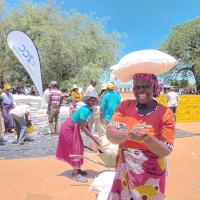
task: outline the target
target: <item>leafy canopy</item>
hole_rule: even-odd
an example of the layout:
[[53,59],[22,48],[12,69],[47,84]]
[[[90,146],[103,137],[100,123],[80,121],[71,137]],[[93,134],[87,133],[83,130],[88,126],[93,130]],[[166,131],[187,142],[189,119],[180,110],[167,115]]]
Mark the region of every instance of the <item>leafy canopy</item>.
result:
[[200,89],[200,37],[200,16],[195,19],[176,26],[173,29],[171,33],[166,40],[161,46],[160,49],[166,52],[175,57],[179,60],[179,64],[167,74],[168,79],[172,80],[177,78],[178,73],[185,79],[191,77],[192,75],[195,79],[196,83],[196,87],[199,91]]
[[4,79],[12,82],[13,83],[31,83],[29,76],[11,51],[6,43],[6,37],[10,30],[20,30],[28,34],[35,44],[38,50],[41,63],[42,78],[44,87],[45,88],[51,80],[55,80],[60,84],[61,88],[65,90],[71,88],[72,84],[76,83],[80,86],[84,87],[88,86],[90,79],[94,77],[98,80],[106,67],[113,65],[116,61],[116,57],[121,44],[119,41],[121,36],[118,32],[106,33],[105,29],[106,21],[105,19],[97,19],[93,14],[82,14],[74,10],[67,13],[63,13],[57,8],[52,9],[49,4],[40,5],[36,5],[28,3],[24,3],[19,7],[10,11],[1,19],[0,34],[0,43],[1,47],[0,56],[0,73],[4,75]]

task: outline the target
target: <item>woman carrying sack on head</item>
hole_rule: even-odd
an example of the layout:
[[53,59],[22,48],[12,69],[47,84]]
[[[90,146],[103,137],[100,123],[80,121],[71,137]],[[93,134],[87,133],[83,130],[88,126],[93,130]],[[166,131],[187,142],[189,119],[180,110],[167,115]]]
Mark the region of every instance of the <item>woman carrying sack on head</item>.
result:
[[83,163],[83,159],[79,157],[74,158],[73,155],[83,155],[84,151],[84,147],[80,132],[81,130],[88,136],[98,145],[99,145],[98,141],[97,140],[92,134],[87,125],[88,125],[88,121],[93,112],[92,107],[96,105],[98,102],[98,98],[96,94],[95,93],[91,93],[89,94],[83,98],[83,102],[87,105],[85,105],[81,107],[72,114],[61,126],[59,133],[59,138],[57,147],[56,156],[57,158],[67,162],[68,163],[73,167],[73,179],[79,182],[83,183],[88,181],[88,179],[83,175],[87,175],[86,171],[81,170],[81,167]]
[[116,172],[113,184],[108,199],[111,200],[120,199],[125,200],[132,199],[155,200],[161,200],[164,198],[165,186],[165,169],[166,171],[165,157],[169,155],[172,152],[174,139],[175,123],[174,117],[172,111],[168,108],[158,103],[155,98],[159,95],[160,89],[157,78],[154,74],[138,73],[133,76],[133,90],[135,98],[134,100],[125,100],[118,106],[110,123],[107,132],[107,137],[112,143],[119,144],[119,149],[116,161]]

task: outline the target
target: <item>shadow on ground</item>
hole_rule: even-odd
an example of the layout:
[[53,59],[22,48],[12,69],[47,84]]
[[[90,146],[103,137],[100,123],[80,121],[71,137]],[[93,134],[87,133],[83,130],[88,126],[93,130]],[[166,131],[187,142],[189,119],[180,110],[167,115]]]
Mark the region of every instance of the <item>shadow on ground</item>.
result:
[[180,129],[176,129],[175,136],[175,138],[182,138],[189,137],[200,136],[200,134],[199,133],[195,133],[184,131]]
[[[87,178],[94,178],[99,175],[99,172],[92,169],[87,169],[87,175],[88,173]],[[57,176],[61,176],[72,179],[72,174],[73,170],[68,170],[64,171],[57,175]]]
[[[13,135],[14,134],[9,134],[4,137],[8,141],[4,144],[6,145],[0,145],[0,159],[9,159],[30,158],[34,158],[41,157],[54,156],[55,154],[57,143],[58,138],[50,136],[50,134],[31,135],[33,136],[31,137],[35,140],[30,142],[25,142],[25,144],[23,145],[14,144],[12,143],[15,139]],[[200,134],[184,131],[180,129],[176,129],[175,136],[175,138],[184,138],[189,137],[200,136]],[[89,140],[86,136],[83,136],[84,143],[87,147],[88,146]],[[86,149],[85,149],[86,152],[92,152]]]

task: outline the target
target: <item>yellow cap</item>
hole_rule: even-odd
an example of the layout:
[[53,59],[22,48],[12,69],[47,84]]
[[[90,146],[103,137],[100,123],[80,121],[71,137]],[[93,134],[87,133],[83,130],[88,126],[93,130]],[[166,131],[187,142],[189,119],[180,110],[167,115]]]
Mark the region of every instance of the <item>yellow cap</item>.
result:
[[112,83],[108,83],[107,85],[107,89],[110,89],[111,90],[115,88],[115,85]]
[[4,89],[11,89],[11,88],[10,84],[6,83],[4,85]]

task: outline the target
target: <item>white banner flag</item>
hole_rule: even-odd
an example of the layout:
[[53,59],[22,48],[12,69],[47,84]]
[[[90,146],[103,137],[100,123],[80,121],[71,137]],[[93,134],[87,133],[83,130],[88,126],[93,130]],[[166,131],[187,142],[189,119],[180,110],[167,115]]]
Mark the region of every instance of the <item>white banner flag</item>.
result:
[[10,48],[29,74],[38,91],[41,97],[43,94],[43,88],[42,83],[40,66],[40,62],[39,58],[38,53],[35,46],[33,42],[30,38],[28,38],[30,37],[23,32],[19,31],[12,31],[8,34],[7,38],[7,42]]

